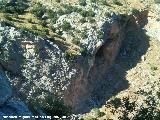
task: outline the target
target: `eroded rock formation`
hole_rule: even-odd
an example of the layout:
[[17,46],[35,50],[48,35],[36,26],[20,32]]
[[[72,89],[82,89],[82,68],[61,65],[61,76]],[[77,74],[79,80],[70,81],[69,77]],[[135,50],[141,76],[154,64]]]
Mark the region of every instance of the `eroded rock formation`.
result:
[[[69,60],[65,57],[65,52],[57,45],[52,41],[50,41],[45,38],[38,37],[32,34],[25,32],[25,34],[15,28],[6,26],[1,23],[0,26],[0,47],[1,45],[0,63],[6,71],[7,76],[10,81],[13,88],[13,96],[27,102],[31,99],[42,99],[48,94],[52,94],[58,96],[58,98],[64,100],[65,104],[72,107],[73,112],[78,113],[87,111],[89,108],[86,103],[95,87],[100,85],[99,82],[105,80],[106,75],[109,68],[112,64],[119,50],[126,33],[131,29],[137,29],[141,27],[141,23],[145,20],[147,16],[147,12],[139,14],[145,16],[141,19],[137,16],[127,16],[113,15],[102,27],[105,33],[103,41],[99,41],[94,39],[91,39],[96,42],[92,48],[95,48],[91,55],[89,52],[85,57],[81,55]],[[2,82],[0,89],[5,89],[5,93],[1,91],[0,95],[4,97],[0,99],[0,105],[4,104],[4,103],[11,95],[11,89],[8,83],[1,76],[0,82]],[[27,111],[23,105],[19,105],[23,108]],[[2,109],[2,114],[5,107],[5,106]],[[5,105],[12,103],[10,102]],[[26,113],[23,111],[19,111],[21,112]]]

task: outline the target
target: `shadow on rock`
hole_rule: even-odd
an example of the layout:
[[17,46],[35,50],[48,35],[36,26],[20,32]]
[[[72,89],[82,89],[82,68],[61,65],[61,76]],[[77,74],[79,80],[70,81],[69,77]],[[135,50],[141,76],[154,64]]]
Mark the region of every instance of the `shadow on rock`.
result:
[[[139,29],[142,28],[147,22],[147,17],[145,20],[141,21],[142,23],[137,26],[137,29],[134,25],[132,20],[128,22],[125,38],[122,43],[121,48],[117,57],[115,61],[106,74],[106,79],[104,80],[99,80],[99,82],[96,86],[91,95],[90,99],[88,99],[88,102],[90,110],[96,107],[96,108],[106,104],[106,101],[110,99],[111,97],[116,95],[122,91],[130,87],[127,79],[126,78],[127,71],[135,67],[139,61],[141,61],[142,56],[146,53],[149,47],[149,37],[148,37],[143,29]],[[141,18],[144,19],[144,17]]]

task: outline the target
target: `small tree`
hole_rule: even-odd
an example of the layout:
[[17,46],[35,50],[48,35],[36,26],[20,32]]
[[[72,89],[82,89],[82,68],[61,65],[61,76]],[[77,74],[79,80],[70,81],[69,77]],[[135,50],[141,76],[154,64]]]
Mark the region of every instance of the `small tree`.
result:
[[42,18],[43,14],[44,15],[46,11],[46,9],[42,4],[38,3],[35,5],[34,5],[33,9],[30,11],[39,18]]
[[60,0],[56,0],[57,3],[60,3],[62,1]]
[[9,1],[7,0],[4,0],[0,1],[0,8],[3,12],[12,13],[12,14],[15,13],[23,14],[28,7],[29,7],[26,0],[13,0],[15,1],[11,0]]
[[102,31],[98,31],[98,37],[97,35],[98,39],[103,39],[104,35],[104,32]]
[[79,4],[82,6],[86,6],[87,5],[86,0],[79,0]]
[[80,14],[84,17],[94,17],[95,15],[94,11],[92,11],[91,9],[87,11],[84,10],[80,11]]
[[118,1],[118,0],[113,0],[113,3],[117,5],[122,6],[123,4]]
[[48,16],[51,20],[51,23],[54,24],[55,24],[58,18],[57,15],[57,13],[51,10],[48,10],[47,12]]
[[91,3],[96,3],[98,1],[96,0],[90,0]]
[[87,54],[87,48],[82,48],[81,47],[80,52],[82,56],[86,56]]
[[72,28],[71,27],[71,26],[69,22],[66,21],[65,20],[61,26],[63,31],[67,31]]

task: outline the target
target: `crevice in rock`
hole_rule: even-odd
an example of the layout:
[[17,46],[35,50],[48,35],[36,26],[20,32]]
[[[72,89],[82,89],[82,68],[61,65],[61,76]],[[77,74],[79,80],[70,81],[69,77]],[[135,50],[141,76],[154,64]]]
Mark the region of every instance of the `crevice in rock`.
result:
[[[125,39],[126,35],[129,31],[133,31],[139,29],[141,29],[147,23],[147,19],[148,11],[143,11],[137,15],[131,15],[124,18],[128,18],[127,19],[124,24],[122,20],[124,16],[120,19],[112,24],[110,29],[109,36],[109,37],[104,44],[100,47],[95,55],[94,61],[91,62],[93,62],[93,66],[89,66],[87,62],[89,61],[83,61],[79,62],[79,65],[77,65],[78,73],[76,77],[72,82],[64,97],[64,99],[65,103],[73,108],[73,112],[76,113],[83,113],[91,110],[94,106],[98,104],[103,104],[101,103],[97,103],[95,102],[97,101],[92,99],[93,94],[98,87],[103,86],[103,83],[108,82],[110,81],[105,80],[109,69],[114,61],[120,49],[123,40]],[[125,88],[129,85],[127,85],[125,82],[126,86],[122,89],[119,90],[127,89]],[[105,99],[103,98],[98,98],[101,99]],[[96,91],[99,92],[101,91]],[[116,91],[119,92],[121,91]]]

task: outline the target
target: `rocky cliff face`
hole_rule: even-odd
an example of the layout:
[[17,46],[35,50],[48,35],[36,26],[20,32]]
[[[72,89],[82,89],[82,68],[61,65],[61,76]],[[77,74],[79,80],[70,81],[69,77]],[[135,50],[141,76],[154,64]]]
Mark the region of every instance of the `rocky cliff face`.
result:
[[[105,32],[104,32],[107,36],[108,37],[104,38],[106,42],[103,43],[96,52],[92,59],[83,60],[83,58],[78,64],[77,62],[76,68],[77,66],[79,72],[78,73],[75,78],[72,82],[69,88],[64,97],[65,102],[72,107],[75,112],[85,112],[90,109],[90,107],[95,105],[96,101],[92,100],[92,94],[94,90],[98,87],[102,86],[103,82],[105,79],[109,69],[114,61],[120,49],[122,42],[125,38],[126,34],[130,31],[134,31],[142,28],[147,22],[148,11],[143,11],[137,15],[133,16],[126,16],[125,21],[122,21],[125,19],[122,17],[117,18],[113,23],[111,23],[109,31]],[[101,91],[97,91],[97,93],[99,92]]]
[[[62,99],[66,105],[72,106],[72,111],[76,113],[88,111],[91,103],[91,107],[94,101],[90,102],[91,98],[91,94],[97,86],[101,86],[101,81],[104,81],[109,68],[112,64],[119,50],[126,33],[131,29],[140,27],[141,23],[144,23],[144,19],[147,15],[147,11],[137,16],[121,16],[113,14],[113,16],[104,23],[102,27],[105,35],[103,41],[97,41],[97,39],[91,39],[95,42],[94,47],[92,44],[87,46],[92,46],[93,49],[91,53],[84,56],[82,55],[77,56],[73,59],[74,58],[67,58],[63,49],[52,41],[51,41],[46,38],[42,38],[27,32],[28,31],[22,31],[15,28],[6,26],[2,21],[0,27],[0,54],[0,63],[3,68],[6,72],[1,73],[1,85],[0,89],[2,89],[0,103],[2,105],[6,102],[11,95],[24,101],[28,103],[31,99],[40,100],[44,99],[48,94],[51,94],[58,97],[58,99]],[[9,79],[13,88],[13,94],[10,92],[12,91],[10,86],[6,79]],[[5,108],[7,104],[10,104],[10,101],[3,106],[1,110],[3,114],[3,107]],[[25,111],[20,111],[23,113]],[[6,73],[6,77],[4,77]],[[22,108],[24,107],[22,104]]]
[[69,105],[73,106],[75,112],[76,111],[86,110],[89,109],[85,106],[88,106],[89,107],[87,102],[86,101],[88,98],[88,101],[91,96],[92,91],[94,90],[96,86],[100,85],[100,81],[103,81],[107,73],[108,68],[110,67],[116,56],[119,50],[121,43],[124,38],[124,28],[119,24],[119,20],[117,18],[111,25],[111,27],[109,31],[105,33],[108,36],[105,41],[107,41],[100,46],[98,46],[99,48],[94,56],[88,59],[85,58],[81,60],[80,61],[76,66],[77,66],[79,72],[78,73],[76,76],[76,78],[74,79],[69,87],[69,88],[65,95],[64,99],[67,104],[69,103]]
[[[66,60],[65,55],[65,54],[57,45],[50,41],[36,36],[32,34],[28,33],[22,33],[21,31],[14,29],[16,28],[5,26],[2,22],[0,27],[1,31],[0,33],[1,39],[0,38],[1,53],[1,57],[0,61],[1,65],[4,69],[6,72],[7,77],[11,83],[11,84],[13,88],[13,92],[12,96],[16,98],[19,98],[24,101],[28,103],[31,99],[43,99],[46,95],[50,94],[57,95],[60,100],[62,96],[63,97],[64,92],[67,88],[71,81],[71,77],[73,76],[76,71],[71,67],[70,62]],[[3,90],[2,94],[4,97],[2,100],[2,102],[6,100],[7,98],[11,96],[10,92],[11,88],[7,88]],[[8,90],[8,94],[6,94],[7,92]],[[8,86],[3,86],[6,87]]]
[[[59,46],[52,42],[44,38],[41,38],[29,33],[20,31],[12,27],[4,26],[6,25],[2,22],[0,27],[1,33],[0,31],[1,40],[0,38],[1,52],[0,61],[1,65],[6,71],[7,76],[11,83],[13,87],[13,96],[20,98],[26,102],[33,98],[38,98],[43,99],[44,96],[49,93],[55,95],[60,99],[64,98],[65,103],[70,106],[76,111],[77,107],[81,102],[85,101],[88,97],[94,86],[98,82],[95,78],[103,79],[103,76],[115,57],[120,45],[121,40],[115,40],[114,38],[109,38],[109,33],[113,36],[120,32],[118,16],[114,16],[112,21],[106,21],[108,25],[103,28],[108,27],[106,31],[106,36],[104,42],[97,41],[97,43],[93,53],[85,57],[81,56],[77,56],[76,58],[68,60],[65,56],[65,52]],[[101,65],[102,67],[102,73],[98,75],[96,71],[100,70]],[[116,36],[120,39],[119,36]]]

